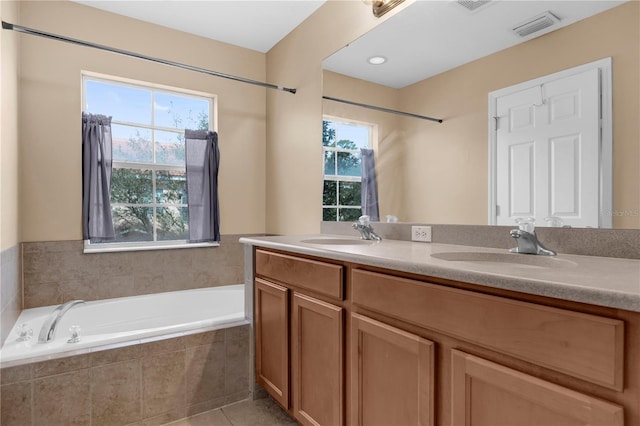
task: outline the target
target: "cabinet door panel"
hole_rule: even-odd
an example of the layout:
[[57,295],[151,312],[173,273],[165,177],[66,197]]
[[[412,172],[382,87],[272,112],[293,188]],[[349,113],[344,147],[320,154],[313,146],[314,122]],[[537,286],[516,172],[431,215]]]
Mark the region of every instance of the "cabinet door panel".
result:
[[379,426],[398,425],[418,425],[425,426],[434,424],[434,344],[418,336],[357,314],[351,314],[351,423],[355,425]]
[[452,354],[452,423],[456,425],[481,426],[507,425],[514,426],[578,426],[597,425],[620,426],[624,424],[622,407],[551,383],[483,359],[453,349]]
[[288,350],[289,346],[288,325],[289,321],[288,292],[286,288],[259,279],[255,279],[255,308],[256,344],[255,357],[257,382],[277,401],[284,407],[288,409],[289,399],[289,357]]
[[339,426],[343,424],[344,413],[343,376],[343,309],[304,295],[294,293],[292,314],[292,379],[294,416],[302,425],[324,425]]

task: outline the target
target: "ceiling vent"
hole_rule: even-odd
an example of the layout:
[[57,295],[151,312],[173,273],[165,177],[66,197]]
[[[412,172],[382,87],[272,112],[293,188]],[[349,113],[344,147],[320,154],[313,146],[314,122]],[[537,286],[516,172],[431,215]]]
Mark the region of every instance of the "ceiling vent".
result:
[[560,19],[551,12],[547,11],[542,14],[527,20],[527,21],[521,23],[512,28],[512,31],[521,37],[525,37],[560,22]]
[[457,0],[457,3],[466,9],[472,12],[476,11],[476,10],[485,5],[491,2],[491,0]]

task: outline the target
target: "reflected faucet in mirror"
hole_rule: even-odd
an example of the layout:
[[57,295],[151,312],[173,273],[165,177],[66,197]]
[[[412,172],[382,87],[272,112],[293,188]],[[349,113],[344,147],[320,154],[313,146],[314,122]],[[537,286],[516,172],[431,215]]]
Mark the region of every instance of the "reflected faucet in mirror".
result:
[[370,223],[370,219],[368,215],[364,215],[359,217],[359,221],[355,223],[351,226],[359,232],[362,240],[372,240],[379,241],[383,239],[375,233]]

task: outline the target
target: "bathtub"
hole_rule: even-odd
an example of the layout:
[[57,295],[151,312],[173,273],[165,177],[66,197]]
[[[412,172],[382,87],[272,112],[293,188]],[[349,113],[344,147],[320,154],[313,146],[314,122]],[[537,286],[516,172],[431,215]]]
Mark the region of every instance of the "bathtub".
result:
[[[43,323],[56,306],[41,307],[23,310],[0,352],[0,367],[9,367],[28,363],[86,353],[135,344],[246,324],[244,284],[233,285],[93,301],[77,305],[67,311],[58,324],[55,339],[48,343],[38,343],[38,336]],[[19,332],[24,323],[34,332],[28,341],[18,341]],[[80,342],[68,343],[71,325],[80,327]]]

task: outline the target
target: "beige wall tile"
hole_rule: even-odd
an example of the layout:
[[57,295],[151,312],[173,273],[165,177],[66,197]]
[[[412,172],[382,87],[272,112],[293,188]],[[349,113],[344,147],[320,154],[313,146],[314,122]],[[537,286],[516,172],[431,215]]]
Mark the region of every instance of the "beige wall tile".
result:
[[21,311],[21,296],[15,296],[8,302],[6,307],[0,312],[0,348],[8,338],[15,338],[14,336],[10,336],[11,331],[19,316]]
[[53,282],[41,283],[32,281],[30,276],[25,273],[24,284],[24,309],[43,306],[57,305],[63,302],[63,292],[59,282]]
[[250,327],[248,324],[240,326],[233,327],[226,329],[227,340],[248,340],[250,337]]
[[227,339],[226,344],[226,357],[224,373],[225,374],[224,383],[225,395],[235,394],[239,392],[248,391],[249,387],[249,340],[247,338],[242,340],[235,340]]
[[217,342],[213,344],[187,348],[186,353],[187,403],[191,405],[224,397],[225,393],[225,342]]
[[28,382],[21,382],[8,385],[2,385],[0,391],[0,396],[1,400],[0,405],[0,424],[7,426],[16,426],[31,425],[32,390],[31,389],[32,384],[29,380]]
[[40,362],[33,365],[33,377],[36,378],[55,375],[88,368],[89,366],[89,354],[82,355],[74,356]]
[[141,360],[132,360],[119,363],[91,368],[91,377],[92,425],[122,425],[141,420],[142,401],[141,396]]
[[142,361],[143,387],[143,418],[149,418],[169,411],[184,410],[185,405],[185,351],[178,351],[145,357]]
[[33,380],[33,420],[35,425],[57,425],[64,426],[87,425],[90,419],[90,400],[89,369]]
[[136,344],[128,346],[101,351],[93,352],[90,355],[90,366],[97,366],[119,362],[140,358],[141,356],[141,345]]
[[0,370],[0,383],[3,385],[32,379],[32,364],[23,365],[12,367],[4,368]]
[[220,342],[224,341],[227,333],[236,327],[229,329],[224,329],[214,330],[206,332],[189,335],[184,337],[185,341],[186,348],[202,345],[210,344],[216,342]]
[[173,338],[154,341],[154,342],[145,343],[141,345],[141,352],[142,356],[146,357],[162,353],[169,352],[173,352],[185,349],[185,337],[176,337],[178,338]]

